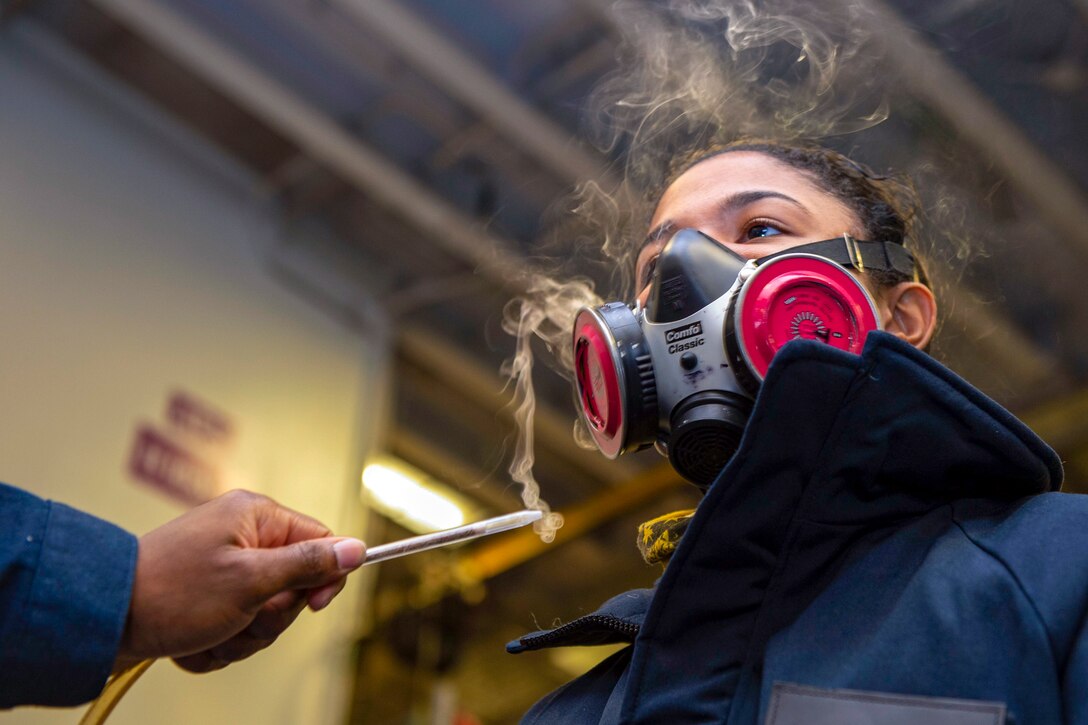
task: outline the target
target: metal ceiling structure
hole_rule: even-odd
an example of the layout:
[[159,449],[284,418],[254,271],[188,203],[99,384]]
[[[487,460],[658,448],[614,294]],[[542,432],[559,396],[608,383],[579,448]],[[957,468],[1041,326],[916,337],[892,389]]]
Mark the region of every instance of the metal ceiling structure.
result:
[[[499,328],[504,303],[525,286],[546,235],[545,213],[574,186],[589,179],[615,185],[622,159],[592,149],[585,134],[585,101],[597,81],[614,70],[626,15],[606,0],[320,0],[24,0],[0,4],[0,23],[42,27],[204,136],[259,177],[282,211],[284,244],[333,250],[355,282],[380,297],[397,330],[396,391],[388,448],[419,467],[462,487],[485,508],[498,510],[518,505],[503,473],[511,428],[508,393],[497,371],[514,344]],[[949,299],[941,359],[1034,425],[1066,459],[1068,489],[1088,491],[1088,299],[1082,291],[1088,260],[1088,140],[1081,127],[1088,114],[1088,8],[1082,0],[1015,2],[867,0],[887,64],[898,79],[890,120],[864,136],[865,160],[874,166],[907,167],[920,155],[945,161],[940,173],[964,200],[965,215],[980,244]],[[639,562],[632,543],[637,522],[696,499],[651,453],[616,464],[575,446],[570,434],[573,415],[564,381],[543,370],[538,377],[537,474],[548,502],[567,514],[568,524],[551,547],[517,536],[473,549],[455,563],[439,558],[383,572],[374,635],[362,645],[354,722],[401,722],[409,704],[377,693],[411,689],[413,667],[455,680],[468,707],[487,723],[512,722],[527,705],[570,674],[559,661],[505,657],[501,644],[541,619],[569,618],[623,588],[649,584],[657,573]],[[424,664],[413,654],[425,632],[442,638],[449,657]]]

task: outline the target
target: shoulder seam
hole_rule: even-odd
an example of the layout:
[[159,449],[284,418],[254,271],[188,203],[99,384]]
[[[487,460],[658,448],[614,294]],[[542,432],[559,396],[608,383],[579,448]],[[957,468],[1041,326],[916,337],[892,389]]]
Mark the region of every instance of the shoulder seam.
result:
[[1055,644],[1055,638],[1052,632],[1034,599],[1029,593],[1021,579],[1011,565],[1002,557],[990,548],[981,543],[969,533],[958,519],[954,510],[950,504],[950,518],[952,522],[968,541],[977,549],[1002,567],[1027,601],[1046,635],[1047,642],[1050,655],[1056,671],[1060,671],[1060,667],[1056,657],[1057,648]]

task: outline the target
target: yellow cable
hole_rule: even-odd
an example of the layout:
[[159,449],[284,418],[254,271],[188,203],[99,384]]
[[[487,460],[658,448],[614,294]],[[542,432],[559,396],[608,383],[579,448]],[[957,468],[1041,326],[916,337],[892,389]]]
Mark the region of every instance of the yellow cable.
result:
[[148,658],[118,673],[110,678],[99,696],[92,704],[81,720],[79,725],[100,725],[105,722],[109,715],[123,696],[141,675],[150,667],[154,660]]

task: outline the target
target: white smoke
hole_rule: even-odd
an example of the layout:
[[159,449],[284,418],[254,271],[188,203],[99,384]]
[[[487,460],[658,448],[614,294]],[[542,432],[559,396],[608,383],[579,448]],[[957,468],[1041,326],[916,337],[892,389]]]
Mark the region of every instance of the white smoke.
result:
[[544,541],[551,542],[563,521],[562,516],[553,512],[540,496],[540,487],[533,474],[533,466],[535,462],[533,417],[536,405],[534,389],[532,383],[533,354],[531,345],[534,337],[543,341],[550,354],[562,361],[565,367],[570,368],[570,333],[576,313],[583,306],[601,304],[590,283],[581,279],[563,283],[544,276],[536,276],[531,281],[528,295],[513,301],[507,307],[503,325],[505,331],[517,338],[515,355],[502,370],[514,385],[514,417],[519,433],[509,471],[513,480],[522,485],[522,497],[526,508],[544,511],[545,517],[533,526]]

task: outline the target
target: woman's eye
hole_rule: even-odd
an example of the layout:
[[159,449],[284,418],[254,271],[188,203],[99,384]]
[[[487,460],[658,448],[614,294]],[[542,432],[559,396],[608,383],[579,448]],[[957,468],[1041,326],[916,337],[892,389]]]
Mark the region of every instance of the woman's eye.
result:
[[779,235],[783,233],[781,230],[768,224],[754,224],[747,229],[746,234],[746,239],[754,239]]

